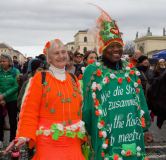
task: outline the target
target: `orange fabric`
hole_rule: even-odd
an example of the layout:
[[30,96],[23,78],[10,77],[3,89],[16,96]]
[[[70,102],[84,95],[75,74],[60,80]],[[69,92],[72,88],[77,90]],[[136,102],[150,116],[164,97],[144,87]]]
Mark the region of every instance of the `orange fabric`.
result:
[[[35,160],[39,159],[41,160],[41,154],[51,154],[55,152],[60,155],[60,148],[63,149],[66,148],[66,152],[69,151],[70,144],[76,144],[72,146],[75,150],[77,147],[79,151],[80,146],[80,140],[78,139],[73,140],[64,136],[61,140],[58,139],[55,143],[52,139],[45,136],[36,136],[36,130],[41,126],[45,126],[43,127],[49,128],[51,124],[56,123],[60,123],[64,122],[68,125],[77,122],[81,120],[81,108],[82,98],[81,94],[78,90],[78,81],[77,86],[73,87],[72,79],[70,75],[66,73],[66,81],[61,81],[53,77],[52,73],[46,72],[46,82],[49,83],[42,87],[41,80],[41,74],[39,71],[32,79],[28,90],[25,98],[23,102],[18,125],[17,133],[17,137],[27,137],[31,139],[31,145],[35,143],[38,151]],[[67,102],[63,103],[63,99],[67,99],[72,102]],[[42,140],[46,138],[48,142],[46,141],[40,145]],[[68,149],[66,147],[63,148],[63,144],[65,146],[65,142],[69,146]],[[61,147],[56,147],[61,143],[62,139],[63,143]],[[81,150],[76,154],[80,153],[79,157],[82,157]],[[54,160],[49,158],[42,158],[43,160],[47,159]],[[46,146],[49,147],[45,151]],[[68,139],[66,142],[66,138]],[[43,151],[44,153],[40,152]],[[54,149],[48,149],[53,148]],[[79,159],[82,160],[82,158]],[[55,160],[55,155],[54,158]],[[70,159],[73,160],[75,159]]]
[[64,136],[59,138],[58,141],[53,141],[50,136],[46,137],[47,136],[39,136],[37,139],[36,149],[36,153],[34,157],[33,156],[33,160],[84,160],[84,158],[81,152],[81,144],[80,140],[76,138],[72,138],[64,137]]

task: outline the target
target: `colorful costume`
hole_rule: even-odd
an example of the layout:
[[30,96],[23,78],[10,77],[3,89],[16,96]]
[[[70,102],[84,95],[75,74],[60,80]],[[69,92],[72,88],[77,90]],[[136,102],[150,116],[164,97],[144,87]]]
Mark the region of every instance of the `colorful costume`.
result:
[[[121,67],[114,69],[112,69],[105,65],[104,62],[97,62],[93,64],[88,66],[85,70],[83,77],[83,94],[84,98],[83,113],[83,120],[85,121],[85,125],[88,132],[91,137],[92,145],[94,152],[94,160],[142,160],[146,159],[144,145],[144,137],[143,130],[146,130],[150,124],[148,110],[146,102],[139,77],[137,76],[140,74],[133,66],[133,65],[121,60],[118,63]],[[102,43],[100,50],[102,51],[106,48],[112,43],[115,42],[123,46],[123,42],[120,36],[120,33],[117,26],[113,20],[103,11],[103,15],[99,18],[99,22],[102,23],[101,27],[100,36],[100,40]]]
[[81,150],[81,140],[83,140],[85,136],[84,124],[81,120],[81,106],[82,100],[80,92],[78,88],[78,82],[73,79],[70,75],[66,73],[66,79],[63,81],[56,79],[49,70],[46,74],[46,80],[43,86],[41,80],[41,73],[39,72],[31,79],[26,92],[24,98],[21,111],[20,116],[17,133],[17,137],[26,137],[31,139],[30,146],[36,145],[36,153],[33,159],[34,160],[84,160]]

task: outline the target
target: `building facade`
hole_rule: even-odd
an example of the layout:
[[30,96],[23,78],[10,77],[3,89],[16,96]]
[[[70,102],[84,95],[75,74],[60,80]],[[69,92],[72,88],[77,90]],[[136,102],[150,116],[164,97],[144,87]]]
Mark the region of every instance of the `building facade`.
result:
[[97,51],[97,42],[93,35],[94,34],[92,34],[87,30],[79,30],[74,36],[74,42],[70,42],[66,44],[68,50],[73,51],[73,52],[77,51],[84,54],[86,51],[91,50]]
[[26,61],[26,57],[20,52],[19,51],[14,49],[8,45],[4,43],[0,43],[0,56],[3,52],[4,53],[11,55],[12,59],[14,55],[15,56],[16,56],[20,64],[22,64]]
[[135,41],[134,39],[135,45],[135,49],[138,50],[139,50],[150,58],[151,58],[153,54],[157,51],[163,50],[166,49],[166,40],[165,29],[163,29],[163,35],[161,36],[153,36],[151,32],[150,33],[150,28],[148,28],[148,32],[147,32],[146,36],[141,37],[139,38],[137,34]]
[[97,51],[97,42],[93,35],[94,34],[92,34],[87,30],[81,30],[79,31],[74,35],[75,49],[76,50],[84,54],[87,50],[93,50]]

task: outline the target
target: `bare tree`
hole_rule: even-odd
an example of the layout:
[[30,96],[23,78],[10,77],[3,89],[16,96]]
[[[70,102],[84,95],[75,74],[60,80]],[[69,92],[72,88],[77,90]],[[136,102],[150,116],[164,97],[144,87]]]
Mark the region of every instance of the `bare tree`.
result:
[[124,47],[124,54],[125,54],[130,56],[134,54],[135,48],[135,43],[132,41],[127,41]]

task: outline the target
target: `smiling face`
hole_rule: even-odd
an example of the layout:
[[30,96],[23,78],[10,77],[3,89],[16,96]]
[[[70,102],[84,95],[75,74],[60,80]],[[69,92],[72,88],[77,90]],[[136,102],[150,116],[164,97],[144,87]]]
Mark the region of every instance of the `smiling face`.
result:
[[103,53],[108,60],[113,63],[118,62],[122,56],[123,51],[123,47],[120,43],[114,42],[110,44],[103,52]]
[[48,63],[52,64],[54,67],[61,69],[65,67],[68,61],[68,56],[67,51],[64,46],[55,46],[57,45],[54,46],[49,49],[48,56]]

